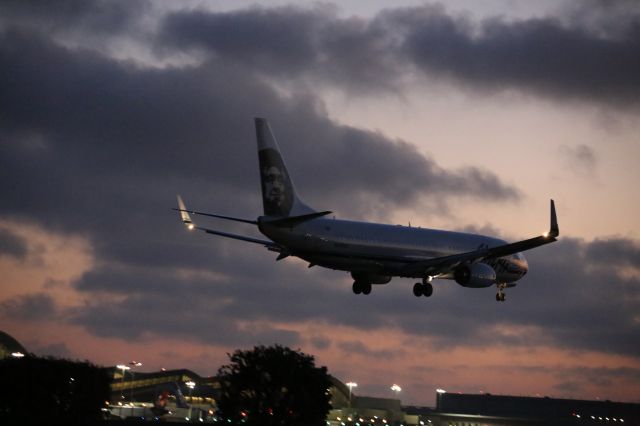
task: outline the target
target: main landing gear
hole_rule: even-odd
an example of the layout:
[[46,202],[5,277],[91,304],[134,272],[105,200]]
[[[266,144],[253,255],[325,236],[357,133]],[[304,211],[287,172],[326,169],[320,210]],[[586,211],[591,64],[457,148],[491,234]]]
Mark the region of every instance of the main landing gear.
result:
[[366,282],[357,280],[353,282],[352,289],[352,290],[354,294],[362,294],[367,295],[371,293],[372,287],[371,283]]
[[426,277],[428,278],[423,278],[422,283],[415,283],[413,287],[413,294],[417,297],[423,296],[428,297],[432,296],[433,291],[433,287],[431,283],[433,277]]
[[504,290],[506,288],[506,284],[496,284],[498,291],[496,294],[496,301],[500,302],[504,302],[506,297]]

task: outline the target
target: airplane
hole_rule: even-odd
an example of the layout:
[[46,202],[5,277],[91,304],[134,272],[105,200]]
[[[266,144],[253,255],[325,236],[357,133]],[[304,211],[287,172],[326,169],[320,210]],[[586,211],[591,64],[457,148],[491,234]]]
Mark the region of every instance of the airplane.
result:
[[[197,211],[187,209],[181,197],[177,196],[180,218],[189,230],[199,230],[210,234],[262,245],[270,251],[278,253],[277,261],[292,256],[305,260],[309,267],[317,266],[349,272],[353,280],[352,293],[367,295],[371,293],[373,285],[388,284],[393,277],[421,279],[413,287],[413,295],[429,297],[433,294],[432,279],[450,279],[464,287],[481,288],[497,286],[496,301],[505,301],[505,288],[513,287],[528,271],[528,263],[521,252],[557,241],[559,230],[553,198],[550,203],[550,230],[542,235],[512,243],[488,236],[442,230],[344,220],[328,217],[333,212],[314,210],[302,201],[296,190],[268,121],[264,118],[255,118],[255,123],[262,190],[263,215],[254,220]],[[191,214],[239,222],[256,226],[267,239],[254,238],[199,226],[192,221]]]

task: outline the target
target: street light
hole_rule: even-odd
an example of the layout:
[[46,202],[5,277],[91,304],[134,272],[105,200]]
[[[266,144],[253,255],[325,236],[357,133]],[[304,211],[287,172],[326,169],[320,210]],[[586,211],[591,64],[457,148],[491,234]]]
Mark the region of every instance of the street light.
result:
[[350,382],[346,383],[346,385],[349,389],[349,408],[351,408],[351,402],[352,388],[354,388],[358,386],[358,384],[354,382]]
[[436,388],[437,395],[437,399],[436,403],[437,409],[438,411],[442,411],[442,395],[446,393],[445,389],[439,388],[437,390]]
[[191,418],[192,414],[192,407],[193,403],[192,398],[192,392],[196,385],[197,384],[193,381],[189,381],[184,384],[189,388],[189,404],[190,402],[189,409],[189,418]]
[[398,398],[398,395],[401,391],[401,387],[399,385],[395,384],[394,384],[389,388],[396,394],[396,398]]
[[116,366],[116,368],[122,370],[121,390],[121,400],[124,400],[124,393],[123,395],[124,389],[124,384],[125,372],[131,368],[127,366],[122,364],[120,364]]
[[193,388],[194,389],[196,385],[197,384],[193,381],[189,381],[184,384],[190,389],[189,393],[190,403],[191,401]]
[[127,364],[130,366],[131,370],[131,380],[130,393],[131,413],[132,417],[134,413],[133,395],[134,379],[134,372],[133,367],[137,367],[142,366],[142,362],[132,361],[131,361]]

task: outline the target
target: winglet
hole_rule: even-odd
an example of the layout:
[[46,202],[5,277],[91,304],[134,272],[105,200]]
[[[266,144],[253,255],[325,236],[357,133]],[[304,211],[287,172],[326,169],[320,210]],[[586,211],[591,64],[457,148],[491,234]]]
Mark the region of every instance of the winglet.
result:
[[178,205],[178,209],[180,212],[181,219],[182,221],[190,230],[194,228],[194,225],[189,214],[186,210],[185,204],[184,203],[180,195],[178,193],[177,197]]
[[550,229],[548,233],[547,234],[548,237],[555,238],[559,236],[559,229],[557,219],[556,211],[554,201],[555,200],[551,199],[550,204],[551,208],[550,219],[551,224],[550,225]]

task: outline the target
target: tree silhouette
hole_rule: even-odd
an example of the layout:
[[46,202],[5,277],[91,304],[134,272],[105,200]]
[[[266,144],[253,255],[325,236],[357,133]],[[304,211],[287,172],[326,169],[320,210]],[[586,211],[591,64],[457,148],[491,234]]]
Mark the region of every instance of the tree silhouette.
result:
[[331,383],[326,367],[315,367],[314,357],[279,345],[266,347],[258,346],[251,350],[244,351],[238,350],[229,356],[231,363],[220,367],[218,373],[220,380],[220,396],[217,402],[221,415],[235,423],[243,421],[247,426],[255,425],[266,426],[274,425],[293,426],[325,426],[326,416],[330,408],[330,397],[329,390]]
[[40,358],[29,355],[21,359],[7,358],[0,360],[0,425],[49,425],[54,424],[69,425],[89,425],[102,420],[101,410],[109,396],[109,389],[110,378],[105,370],[89,363],[51,358]]

